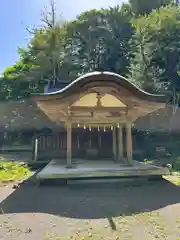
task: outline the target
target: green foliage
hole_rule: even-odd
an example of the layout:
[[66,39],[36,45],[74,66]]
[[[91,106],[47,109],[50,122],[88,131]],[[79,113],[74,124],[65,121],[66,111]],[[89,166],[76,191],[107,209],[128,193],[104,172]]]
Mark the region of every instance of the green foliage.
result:
[[133,43],[134,55],[131,62],[130,69],[130,74],[131,78],[136,80],[136,82],[143,88],[149,91],[157,91],[159,87],[158,83],[162,82],[166,84],[166,89],[162,90],[171,90],[175,88],[178,89],[179,87],[179,72],[180,60],[179,56],[180,42],[180,17],[179,19],[180,10],[175,7],[166,7],[155,11],[150,14],[146,16],[140,17],[133,21],[133,25],[135,29],[135,32],[133,36]]
[[152,164],[154,162],[150,159],[144,159],[144,163],[148,164]]
[[26,50],[19,48],[20,59],[19,62],[5,70],[3,76],[1,83],[2,94],[0,99],[18,99],[29,96],[33,92],[38,92],[42,91],[42,87],[47,84],[53,85],[62,80],[73,80],[81,74],[96,70],[103,70],[115,72],[125,75],[127,75],[130,56],[130,41],[132,34],[132,29],[131,22],[132,14],[129,4],[124,4],[113,8],[97,10],[91,10],[83,13],[74,21],[69,22],[59,21],[53,4],[52,2],[50,11],[44,12],[42,21],[44,26],[39,29],[34,28],[31,32],[32,38]]
[[27,74],[30,70],[32,68],[37,68],[37,66],[33,63],[32,59],[34,58],[30,55],[29,49],[25,50],[26,49],[19,48],[18,50],[20,58],[20,60],[14,65],[7,68],[4,72],[0,82],[1,89],[0,100],[19,99],[28,97],[32,92],[37,92],[41,89],[40,86],[36,83],[29,80]]
[[[149,1],[131,0],[129,4],[125,4],[108,9],[94,10],[87,11],[83,13],[73,21],[67,22],[61,20],[58,16],[53,1],[50,5],[50,10],[44,11],[42,18],[43,25],[30,31],[32,37],[26,49],[18,48],[19,56],[19,61],[5,70],[3,76],[0,80],[0,100],[17,99],[22,99],[28,97],[35,92],[42,92],[45,85],[55,85],[62,80],[73,80],[83,73],[97,70],[104,71],[110,71],[130,77],[134,83],[151,92],[159,91],[159,83],[166,83],[166,87],[163,87],[162,91],[179,91],[179,86],[180,64],[179,60],[180,38],[180,10],[175,6],[159,7],[169,4],[169,0],[160,1],[156,0]],[[137,14],[142,13],[151,13],[136,17],[133,12]],[[155,11],[151,12],[152,9],[156,9]]]
[[180,157],[177,157],[174,162],[173,167],[174,170],[179,171],[180,171]]
[[31,175],[31,174],[27,166],[21,163],[15,162],[11,162],[4,160],[6,159],[1,158],[0,161],[0,182],[10,182],[18,180],[22,180],[22,179]]
[[72,53],[73,53],[72,57],[73,61],[78,67],[78,73],[80,74],[91,71],[96,70],[103,70],[115,72],[120,73],[124,75],[127,73],[127,67],[129,63],[130,46],[129,41],[132,35],[132,29],[130,20],[132,16],[129,6],[124,4],[122,7],[117,6],[113,8],[108,9],[96,10],[91,10],[84,13],[79,16],[76,21],[69,23],[68,28],[68,34],[70,41],[70,47]]
[[163,6],[165,6],[173,2],[172,0],[153,0],[149,1],[141,0],[129,0],[132,10],[136,15],[143,14],[148,14],[154,10],[154,9],[158,9]]

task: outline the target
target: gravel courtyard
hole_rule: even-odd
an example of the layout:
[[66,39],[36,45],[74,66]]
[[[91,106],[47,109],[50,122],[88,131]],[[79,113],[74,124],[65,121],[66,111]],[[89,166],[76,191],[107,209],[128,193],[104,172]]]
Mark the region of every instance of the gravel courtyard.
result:
[[42,240],[46,239],[50,240],[63,239],[90,240],[88,239],[98,240],[102,239],[107,240],[123,239],[128,240],[138,240],[142,239],[147,240],[157,239],[180,240],[180,188],[164,180],[159,182],[154,182],[140,186],[123,186],[118,183],[94,184],[62,186],[43,186],[39,188],[31,184],[25,183],[16,189],[12,189],[12,185],[0,187],[0,206],[1,210],[0,219],[0,240],[11,240],[15,239],[22,240]]

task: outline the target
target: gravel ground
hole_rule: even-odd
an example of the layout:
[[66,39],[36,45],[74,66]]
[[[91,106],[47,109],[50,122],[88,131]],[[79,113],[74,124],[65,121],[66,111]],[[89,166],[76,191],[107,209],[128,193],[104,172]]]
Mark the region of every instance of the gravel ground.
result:
[[157,239],[180,240],[180,188],[166,181],[161,181],[141,186],[125,186],[115,183],[107,184],[79,185],[75,185],[63,187],[61,186],[43,186],[39,188],[33,185],[27,183],[22,185],[16,189],[12,189],[12,185],[0,187],[0,207],[1,211],[0,218],[0,240],[11,240],[15,239],[22,240],[42,240],[46,239],[50,240],[63,239],[90,240],[88,239],[98,240],[102,239],[107,240],[123,239],[128,240],[138,240],[142,239],[147,240]]

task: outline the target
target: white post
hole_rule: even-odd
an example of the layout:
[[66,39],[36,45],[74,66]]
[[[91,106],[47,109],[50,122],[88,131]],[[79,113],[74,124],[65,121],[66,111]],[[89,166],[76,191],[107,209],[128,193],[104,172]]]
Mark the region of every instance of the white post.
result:
[[38,137],[35,138],[35,142],[34,155],[34,161],[37,161],[38,153]]

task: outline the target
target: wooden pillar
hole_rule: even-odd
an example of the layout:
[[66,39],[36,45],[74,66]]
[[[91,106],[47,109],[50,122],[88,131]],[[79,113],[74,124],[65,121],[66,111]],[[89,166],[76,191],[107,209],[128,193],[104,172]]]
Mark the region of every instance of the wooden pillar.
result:
[[92,141],[93,140],[89,139],[89,147],[91,150],[92,146]]
[[67,167],[71,167],[72,165],[72,127],[71,122],[67,122]]
[[79,150],[80,146],[80,139],[78,135],[77,137],[77,147]]
[[132,164],[132,155],[133,157],[132,152],[132,132],[131,125],[132,124],[128,123],[126,125],[126,147],[127,157],[128,163]]
[[113,157],[116,162],[117,159],[117,150],[116,137],[116,127],[113,127]]
[[102,146],[102,138],[100,134],[99,133],[98,138],[99,142],[98,140],[99,145],[100,150]]
[[123,157],[123,137],[122,130],[122,126],[119,126],[118,131],[118,160],[121,161],[122,161]]

